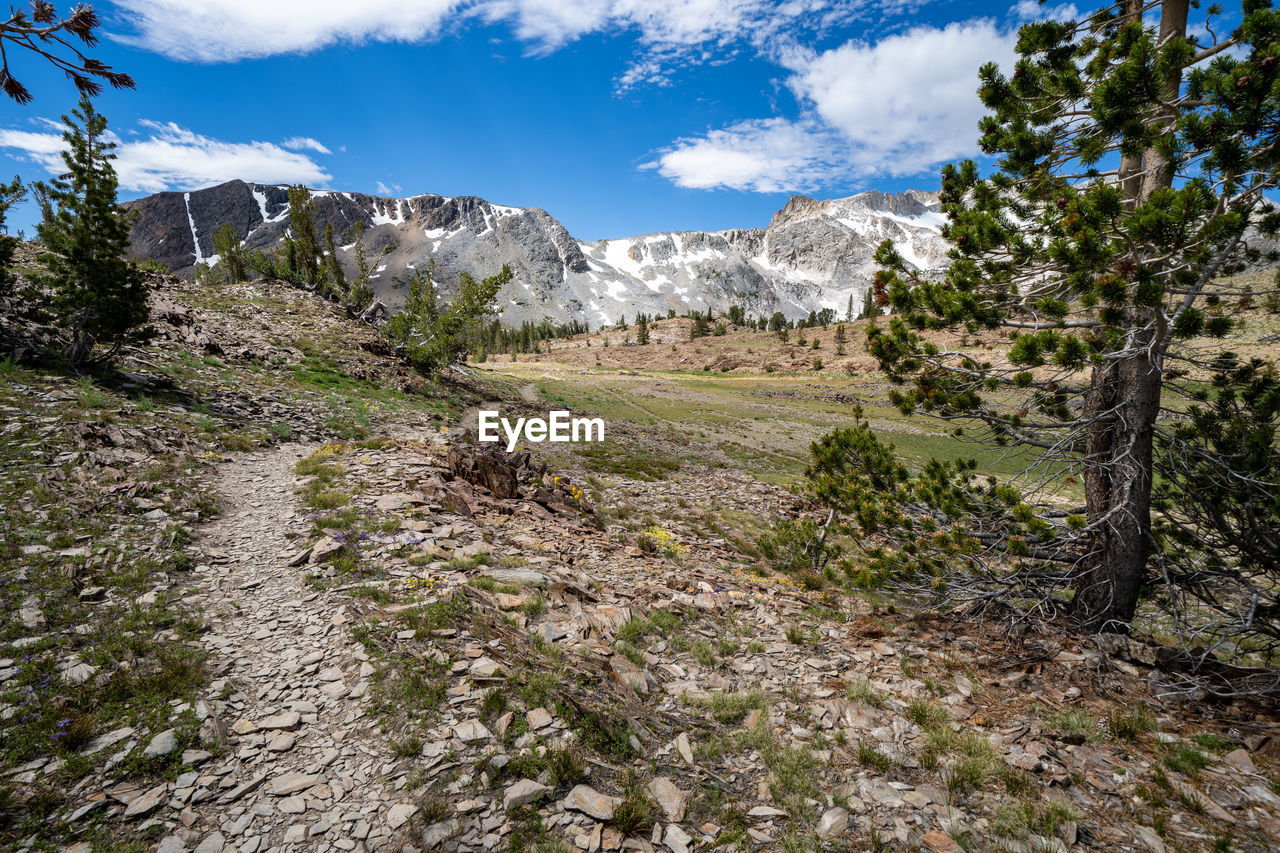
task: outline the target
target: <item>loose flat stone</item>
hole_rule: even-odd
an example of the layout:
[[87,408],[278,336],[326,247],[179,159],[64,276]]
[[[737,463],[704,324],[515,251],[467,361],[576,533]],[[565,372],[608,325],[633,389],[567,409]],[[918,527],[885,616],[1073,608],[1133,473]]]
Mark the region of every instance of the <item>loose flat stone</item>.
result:
[[170,835],[162,838],[155,850],[155,853],[186,853],[188,847],[185,841],[177,835]]
[[669,821],[678,822],[683,819],[687,802],[686,796],[668,777],[659,777],[652,780],[648,786],[648,790],[665,814]]
[[440,845],[457,834],[461,828],[460,822],[455,819],[451,819],[433,824],[424,829],[421,837],[423,846],[427,849],[431,849]]
[[474,678],[491,678],[503,673],[503,667],[496,661],[488,657],[481,657],[472,663],[469,668],[469,674]]
[[320,563],[331,557],[341,551],[344,546],[332,538],[325,537],[312,547],[308,556],[309,562],[313,564]]
[[96,602],[105,598],[106,592],[106,588],[99,586],[90,586],[82,589],[78,595],[79,600],[83,602]]
[[255,732],[258,728],[256,724],[246,719],[240,719],[231,726],[231,731],[239,735],[246,735]]
[[490,568],[481,573],[493,578],[500,583],[519,584],[540,587],[545,587],[550,585],[551,580],[549,576],[537,571],[526,569]]
[[82,755],[91,755],[105,748],[112,746],[130,736],[134,733],[133,727],[123,727],[104,734],[96,738],[82,751]]
[[506,788],[504,794],[503,807],[507,810],[516,807],[527,805],[533,802],[552,791],[550,787],[529,779],[521,779]]
[[761,818],[766,818],[783,817],[787,816],[787,812],[770,806],[755,806],[747,812],[748,817]]
[[537,707],[528,712],[526,716],[527,721],[531,729],[536,731],[551,725],[553,718],[550,712],[546,709],[542,707]]
[[1257,769],[1247,751],[1243,749],[1235,749],[1225,755],[1223,760],[1229,765],[1240,772],[1253,775],[1257,775]]
[[87,663],[80,662],[72,665],[63,670],[61,674],[62,679],[70,684],[77,685],[82,684],[90,678],[97,672],[97,668]]
[[292,733],[286,732],[280,732],[273,737],[267,744],[267,750],[273,752],[285,752],[293,748],[297,739]]
[[599,820],[606,821],[612,819],[615,810],[620,801],[618,798],[607,796],[584,784],[579,784],[574,787],[562,802],[563,809],[579,811]]
[[321,692],[331,699],[336,700],[340,699],[347,695],[350,691],[341,681],[335,682],[327,683],[321,688]]
[[690,742],[687,733],[682,732],[676,739],[675,743],[677,750],[686,763],[693,765],[693,754]]
[[835,807],[824,812],[816,828],[816,833],[825,840],[829,840],[841,836],[847,831],[850,815],[848,811],[841,807]]
[[418,806],[411,804],[395,804],[388,810],[387,819],[388,824],[392,830],[398,829],[402,826],[419,810]]
[[219,802],[224,805],[234,802],[242,797],[246,794],[256,790],[266,779],[268,774],[264,772],[242,783],[234,788],[227,794],[222,797]]
[[225,838],[221,832],[215,831],[205,837],[196,848],[194,853],[222,853],[225,846]]
[[321,782],[320,777],[299,772],[290,772],[276,778],[272,783],[268,792],[275,796],[283,796],[307,789]]
[[663,843],[674,853],[689,853],[689,846],[693,839],[680,827],[675,824],[668,825],[663,836]]
[[291,730],[297,726],[301,719],[301,715],[297,710],[278,713],[260,721],[257,725],[259,729],[268,730]]
[[175,750],[177,745],[176,738],[176,730],[170,729],[157,734],[152,739],[144,751],[145,757],[158,757],[167,755],[171,753]]
[[954,839],[937,829],[926,832],[921,838],[920,842],[923,848],[931,853],[964,853],[963,849]]
[[465,743],[471,743],[492,738],[491,732],[479,721],[469,720],[454,726],[453,734]]
[[287,796],[277,802],[277,807],[282,813],[289,814],[301,814],[305,812],[306,808],[305,800],[300,796]]
[[168,793],[167,785],[162,784],[153,788],[130,801],[123,815],[124,819],[134,819],[146,816],[157,809],[166,801]]

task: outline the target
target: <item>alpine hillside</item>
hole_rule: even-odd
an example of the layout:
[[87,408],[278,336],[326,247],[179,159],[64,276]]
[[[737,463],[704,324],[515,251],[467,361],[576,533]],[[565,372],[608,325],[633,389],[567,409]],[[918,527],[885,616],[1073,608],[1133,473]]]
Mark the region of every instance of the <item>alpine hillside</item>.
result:
[[[860,306],[875,270],[874,253],[881,240],[894,239],[906,260],[924,270],[940,269],[945,263],[945,245],[939,233],[944,219],[936,193],[917,191],[889,194],[871,191],[827,202],[794,195],[765,228],[662,233],[596,241],[580,241],[544,209],[498,205],[479,198],[425,194],[406,198],[387,198],[357,193],[314,191],[313,204],[317,227],[333,226],[344,264],[354,271],[353,228],[361,222],[368,256],[381,257],[375,282],[378,295],[394,307],[401,299],[397,284],[409,271],[434,261],[436,278],[447,292],[463,271],[486,276],[509,264],[515,277],[498,298],[504,322],[580,320],[594,325],[616,322],[621,315],[709,309],[720,312],[737,303],[758,316],[779,311],[793,319],[827,307],[843,316],[849,305]],[[233,181],[189,193],[163,192],[126,204],[138,212],[132,231],[132,254],[161,261],[177,273],[189,274],[198,263],[217,265],[212,234],[228,222],[238,230],[248,249],[273,248],[289,226],[288,188]]]

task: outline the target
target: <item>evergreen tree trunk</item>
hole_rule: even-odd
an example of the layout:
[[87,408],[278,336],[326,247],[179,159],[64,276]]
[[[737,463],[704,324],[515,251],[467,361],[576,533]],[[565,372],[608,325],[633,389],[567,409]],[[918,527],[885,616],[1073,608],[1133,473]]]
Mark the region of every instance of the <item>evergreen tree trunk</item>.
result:
[[[1094,526],[1093,547],[1075,585],[1074,615],[1080,626],[1093,631],[1127,631],[1134,616],[1151,548],[1151,503],[1154,431],[1163,385],[1163,358],[1168,332],[1152,312],[1136,309],[1129,328],[1139,329],[1121,359],[1094,370],[1085,403],[1086,429],[1085,491],[1087,520]],[[1172,186],[1171,163],[1153,146],[1139,158],[1122,157],[1120,178],[1130,210],[1149,199],[1154,192]],[[1160,81],[1164,106],[1155,121],[1161,135],[1174,133],[1182,71],[1175,67]],[[1189,0],[1174,0],[1161,4],[1159,44],[1186,37]],[[1128,13],[1140,19],[1142,3],[1129,0]]]
[[[1141,154],[1123,154],[1120,161],[1118,180],[1123,190],[1127,209],[1132,210],[1137,204],[1142,189],[1142,168],[1143,158]],[[1126,17],[1136,23],[1141,24],[1143,0],[1126,0],[1125,7]]]
[[1134,615],[1149,556],[1151,541],[1152,452],[1155,422],[1159,411],[1162,385],[1160,365],[1152,362],[1149,352],[1137,347],[1137,353],[1095,370],[1085,402],[1085,415],[1091,419],[1086,438],[1086,467],[1084,475],[1087,519],[1096,526],[1092,551],[1075,584],[1074,617],[1083,628],[1093,631],[1126,630]]
[[[1148,199],[1154,191],[1172,186],[1172,162],[1155,148],[1150,148],[1144,154],[1143,163],[1142,200]],[[1175,133],[1178,109],[1174,105],[1179,98],[1182,79],[1181,68],[1175,65],[1167,73],[1161,83],[1161,99],[1163,105],[1157,123],[1164,137]],[[1189,11],[1189,0],[1163,0],[1160,15],[1159,44],[1163,45],[1174,39],[1180,40],[1185,38]]]

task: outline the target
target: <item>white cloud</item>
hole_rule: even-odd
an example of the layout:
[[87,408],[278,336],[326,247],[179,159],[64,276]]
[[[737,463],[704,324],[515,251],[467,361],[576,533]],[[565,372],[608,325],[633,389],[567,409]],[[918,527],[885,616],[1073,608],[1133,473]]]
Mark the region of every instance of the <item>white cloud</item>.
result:
[[196,3],[185,0],[115,0],[137,29],[113,36],[118,39],[180,60],[213,62],[307,52],[340,42],[391,41],[418,41],[437,33],[447,15],[461,5],[462,0],[369,0],[363,3],[335,0],[210,0]]
[[656,160],[641,167],[655,170],[679,186],[698,189],[726,188],[764,192],[777,192],[822,185],[830,173],[840,168],[841,141],[820,124],[795,122],[781,118],[741,122],[724,129],[710,131],[703,137],[679,140]]
[[282,141],[281,145],[285,148],[295,151],[309,150],[321,154],[327,155],[332,153],[327,147],[315,139],[308,137],[295,136]]
[[[472,21],[510,25],[517,39],[528,43],[531,54],[547,54],[590,33],[635,33],[642,47],[631,68],[620,77],[621,86],[642,82],[663,82],[670,68],[711,58],[706,48],[744,42],[771,53],[773,41],[785,41],[801,32],[824,32],[840,22],[914,9],[929,0],[633,0],[369,0],[355,5],[346,0],[205,0],[115,0],[134,29],[113,34],[116,39],[184,61],[218,62],[313,51],[333,44],[378,41],[418,42],[434,38],[451,26],[463,26]],[[664,68],[653,68],[656,59]]]
[[[227,142],[200,135],[172,123],[141,121],[144,133],[131,135],[127,141],[112,137],[117,143],[115,167],[122,189],[148,193],[177,188],[190,189],[213,185],[236,178],[254,182],[322,185],[331,179],[330,175],[307,155],[289,151],[270,142]],[[0,148],[9,149],[15,156],[36,163],[52,175],[66,170],[60,155],[64,147],[60,134],[0,129]]]
[[389,185],[380,180],[375,183],[376,192],[380,195],[389,197],[394,196],[403,188],[398,184],[393,183]]
[[[115,37],[182,61],[224,61],[317,50],[331,44],[376,41],[424,41],[473,22],[507,25],[532,54],[548,53],[592,33],[632,33],[637,47],[615,82],[621,91],[639,85],[669,85],[676,70],[692,64],[720,62],[746,51],[782,66],[800,107],[795,114],[741,121],[676,141],[645,164],[681,186],[806,191],[873,175],[908,175],[935,168],[941,162],[977,153],[977,68],[988,59],[1004,62],[1012,55],[1015,32],[984,19],[898,31],[907,14],[932,0],[370,0],[352,7],[348,0],[209,0],[116,0],[137,29]],[[804,46],[855,20],[867,22],[867,30],[888,33],[875,43],[853,41],[820,52]],[[1009,8],[1007,21],[1064,16],[1075,9],[1068,4],[1042,7],[1024,0]],[[280,144],[296,152],[329,153],[319,141],[296,137]]]
[[1039,0],[1022,0],[1012,8],[1012,15],[1018,20],[1051,20],[1063,22],[1076,20],[1081,17],[1077,7],[1071,3],[1056,5],[1050,5]]
[[978,68],[987,61],[1010,62],[1017,35],[985,20],[954,23],[944,28],[919,27],[873,44],[853,42],[819,53],[794,49],[781,60],[793,72],[787,83],[801,103],[801,115],[795,120],[780,118],[741,122],[696,138],[680,139],[648,166],[682,186],[711,188],[719,186],[768,192],[783,190],[811,191],[852,178],[913,175],[953,159],[977,155],[977,123],[984,110],[976,94]]
[[51,173],[63,171],[60,154],[66,147],[59,134],[24,131],[8,129],[0,129],[0,148],[17,149],[27,158],[46,166]]

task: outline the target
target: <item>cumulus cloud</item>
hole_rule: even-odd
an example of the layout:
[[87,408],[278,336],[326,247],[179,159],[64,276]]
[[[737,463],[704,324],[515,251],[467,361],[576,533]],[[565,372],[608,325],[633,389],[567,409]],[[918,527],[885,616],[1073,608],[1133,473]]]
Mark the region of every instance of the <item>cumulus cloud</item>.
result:
[[783,190],[813,191],[854,177],[913,175],[947,161],[977,154],[977,123],[984,110],[976,94],[978,67],[989,60],[1010,64],[1017,35],[985,20],[954,23],[943,28],[918,27],[872,44],[853,41],[822,52],[796,50],[782,60],[792,73],[787,83],[801,104],[800,117],[741,122],[697,137],[680,139],[647,165],[683,187],[720,187],[768,192]]
[[[681,68],[749,53],[781,66],[799,108],[790,113],[745,120],[676,140],[644,165],[683,187],[813,191],[873,175],[914,175],[951,159],[975,155],[980,104],[976,95],[976,69],[989,59],[1006,63],[1013,54],[1015,22],[1035,18],[1067,16],[1076,10],[1068,3],[1046,6],[1024,0],[1009,7],[1004,26],[988,20],[971,20],[940,27],[920,26],[903,31],[909,13],[931,0],[372,0],[353,6],[345,0],[211,0],[194,5],[183,0],[116,0],[135,28],[114,37],[180,60],[213,62],[312,51],[332,44],[377,41],[424,41],[475,22],[506,25],[532,54],[548,53],[592,33],[633,34],[635,51],[614,82],[621,91],[640,85],[667,85]],[[885,35],[876,42],[852,41],[820,51],[806,46],[857,20]],[[281,142],[278,153],[329,152],[316,140],[297,138]]]
[[[117,144],[115,166],[121,186],[125,190],[149,193],[178,188],[189,189],[213,185],[236,178],[254,182],[323,185],[332,178],[327,171],[307,155],[291,151],[272,143],[256,142],[227,142],[198,134],[175,124],[145,121],[139,123],[144,132],[129,135],[128,140],[112,137]],[[8,149],[13,156],[36,163],[50,174],[59,174],[66,170],[61,158],[64,145],[59,133],[0,129],[0,149]]]
[[842,167],[839,161],[843,147],[839,138],[818,122],[774,118],[742,122],[709,132],[705,136],[679,140],[657,159],[641,167],[655,170],[681,187],[700,189],[726,188],[764,192],[777,192],[822,185],[829,175]]
[[116,39],[184,61],[217,62],[312,51],[339,43],[424,41],[473,21],[508,25],[533,54],[549,53],[590,33],[635,33],[641,48],[631,67],[618,78],[621,86],[644,82],[663,82],[672,67],[713,58],[709,49],[742,42],[764,49],[777,40],[787,41],[802,32],[824,32],[844,21],[913,9],[929,0],[638,0],[371,0],[357,5],[343,0],[218,0],[115,0],[133,29],[113,34]]
[[289,150],[298,151],[308,150],[327,155],[332,153],[329,148],[313,138],[296,136],[281,141],[281,145]]
[[368,41],[417,41],[436,34],[448,14],[463,4],[458,0],[371,0],[362,4],[343,0],[215,0],[193,3],[188,0],[115,0],[135,29],[113,35],[117,39],[179,60],[213,62],[308,52],[341,42],[356,43]]
[[1079,11],[1075,5],[1070,3],[1053,5],[1042,3],[1038,0],[1022,0],[1012,8],[1012,13],[1015,18],[1021,20],[1040,20],[1071,21],[1079,19],[1081,16]]

